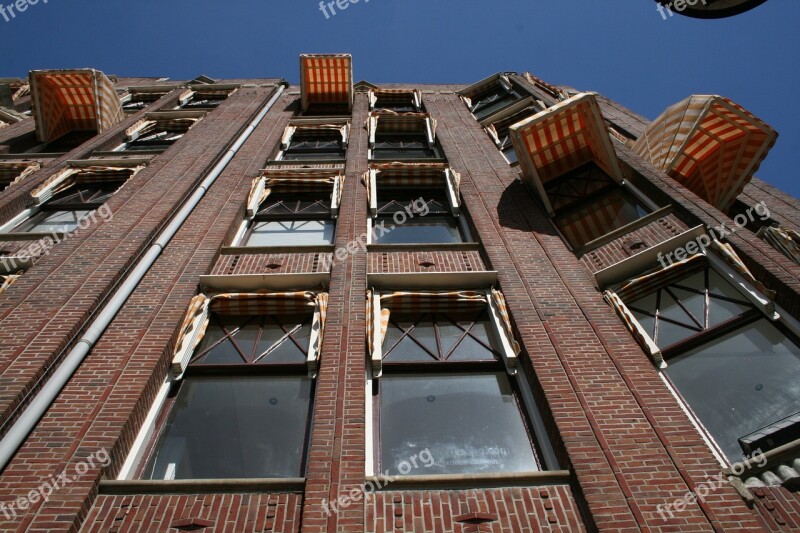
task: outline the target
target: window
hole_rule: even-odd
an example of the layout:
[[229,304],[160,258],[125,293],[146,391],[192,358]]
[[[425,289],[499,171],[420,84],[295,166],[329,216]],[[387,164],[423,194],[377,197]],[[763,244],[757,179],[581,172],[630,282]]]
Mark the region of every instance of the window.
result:
[[236,87],[216,85],[212,87],[192,86],[192,88],[181,95],[179,101],[178,109],[186,109],[213,110],[229,97],[231,93],[235,91]]
[[370,92],[370,110],[388,110],[397,113],[408,113],[423,112],[421,91],[415,90],[397,90],[377,89]]
[[129,179],[138,173],[143,167],[113,167],[88,166],[84,167],[68,167],[53,176],[30,193],[39,204],[30,215],[21,220],[14,220],[2,230],[2,233],[66,233],[77,229],[83,220],[100,207]]
[[658,273],[646,275],[625,285],[618,293],[624,304],[615,306],[620,313],[629,313],[647,337],[663,353],[665,373],[727,459],[734,463],[744,458],[746,442],[753,442],[752,435],[766,435],[763,451],[787,443],[798,430],[797,423],[785,424],[785,420],[795,418],[800,411],[800,341],[794,333],[773,315],[766,315],[753,298],[743,291],[728,267],[717,256],[697,254],[680,266],[670,267]]
[[127,113],[131,114],[140,111],[144,109],[164,96],[168,94],[169,90],[151,91],[141,91],[131,89],[129,94],[121,98],[122,105],[122,109]]
[[436,141],[435,132],[437,123],[426,113],[397,113],[385,111],[378,111],[371,114],[368,124],[370,135],[370,148],[369,157],[373,160],[405,161],[439,159],[443,159],[443,155]]
[[321,162],[325,161],[342,162],[346,157],[346,152],[349,133],[349,123],[331,123],[327,124],[312,122],[308,123],[302,122],[294,122],[286,128],[281,144],[281,149],[276,159],[288,161],[308,161]]
[[613,180],[595,165],[591,163],[584,166],[547,183],[545,189],[549,200],[555,211],[554,222],[571,246],[577,249],[614,230],[636,221],[650,212],[650,208],[638,199],[635,195]]
[[203,116],[203,112],[172,112],[148,113],[145,119],[140,121],[126,131],[126,141],[114,151],[129,152],[152,151],[162,152],[166,150],[185,135]]
[[[376,224],[391,230],[381,235],[376,233],[376,244],[417,244],[456,243],[469,241],[458,217],[453,216],[443,191],[431,188],[406,189],[387,187],[380,187],[378,194]],[[399,213],[403,214],[405,221],[397,225],[395,215]],[[415,216],[406,216],[410,205]],[[420,205],[419,198],[425,202],[425,206]]]
[[528,96],[529,95],[514,86],[507,75],[495,75],[471,86],[464,90],[460,94],[470,111],[478,121],[482,120],[499,111]]
[[318,358],[328,294],[298,293],[251,294],[199,296],[194,299],[186,318],[182,336],[178,339],[173,371],[176,377],[150,443],[142,452],[138,476],[143,479],[163,480],[184,479],[293,478],[304,477],[314,391],[313,372],[309,374],[309,361]]
[[375,470],[397,475],[398,465],[421,450],[428,449],[435,462],[431,467],[412,470],[409,475],[505,473],[538,471],[542,469],[526,406],[520,401],[520,383],[516,375],[508,375],[508,354],[512,352],[505,327],[498,323],[494,298],[481,291],[465,291],[450,293],[383,293],[367,296],[380,306],[378,322],[385,326],[377,352],[382,361],[380,375],[373,389],[373,408],[375,415]]
[[334,242],[335,222],[331,217],[330,197],[313,193],[283,195],[275,194],[266,201],[256,215],[246,237],[246,246],[279,246],[332,244]]
[[244,246],[295,246],[332,245],[335,237],[336,218],[342,188],[343,176],[323,170],[295,171],[268,171],[263,176],[254,180],[247,206],[248,216],[239,242]]
[[485,129],[509,163],[514,164],[518,162],[511,136],[509,128],[518,122],[536,114],[544,109],[543,104],[537,103],[533,103],[533,99],[529,97],[515,105],[511,106],[501,113],[497,120],[487,125]]

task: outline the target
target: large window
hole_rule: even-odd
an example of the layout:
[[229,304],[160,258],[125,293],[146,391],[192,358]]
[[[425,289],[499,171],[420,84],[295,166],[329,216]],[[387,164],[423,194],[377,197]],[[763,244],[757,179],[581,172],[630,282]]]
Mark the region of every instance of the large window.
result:
[[185,377],[177,386],[166,418],[141,474],[142,479],[288,478],[303,476],[305,455],[313,393],[313,381],[307,377],[306,368],[312,316],[273,315],[259,316],[222,316],[213,313],[205,336],[191,361]]
[[174,112],[148,113],[146,118],[133,126],[126,132],[126,138],[124,143],[115,149],[115,151],[130,152],[150,151],[163,152],[173,145],[187,133],[203,116],[203,111],[181,111]]
[[374,111],[371,115],[369,122],[370,140],[369,158],[376,161],[405,161],[443,159],[442,151],[437,142],[435,132],[437,123],[426,113],[398,113],[390,112],[385,111]]
[[377,299],[382,302],[380,312],[385,328],[380,339],[381,374],[373,391],[375,471],[399,474],[398,466],[423,450],[429,450],[434,464],[411,471],[408,475],[508,473],[537,471],[542,469],[527,407],[521,400],[520,377],[509,374],[507,333],[481,293],[384,293]]
[[331,203],[330,194],[309,192],[311,193],[272,194],[261,206],[248,230],[245,240],[247,246],[284,246],[333,244],[336,222],[331,217]]
[[754,435],[759,436],[768,449],[787,442],[784,435],[797,433],[784,422],[800,414],[800,344],[794,334],[780,322],[771,321],[757,305],[732,283],[732,278],[702,258],[695,258],[687,265],[649,281],[643,277],[647,290],[629,290],[623,293],[624,304],[644,331],[662,352],[666,363],[666,374],[729,461],[734,462],[742,459]]
[[480,121],[504,109],[529,95],[515,87],[506,75],[495,75],[471,86],[460,93],[472,114]]
[[423,111],[421,91],[415,90],[392,90],[378,89],[370,92],[370,108],[373,110],[387,110],[399,113],[411,113]]
[[318,162],[323,161],[340,162],[345,160],[349,131],[349,124],[345,122],[339,123],[322,124],[306,122],[295,122],[286,128],[281,144],[280,151],[276,159],[280,160],[301,162],[306,161]]
[[327,295],[307,292],[285,293],[264,293],[211,296],[199,295],[192,301],[178,340],[172,367],[173,376],[165,403],[154,406],[162,415],[150,415],[157,422],[141,431],[148,437],[143,448],[133,451],[139,466],[131,471],[135,477],[156,480],[263,478],[304,478],[314,391],[314,379],[327,305]]
[[639,219],[649,213],[650,209],[631,192],[613,180],[592,162],[549,182],[545,186],[548,197],[555,212],[554,222],[572,247],[579,248],[598,238]]
[[[378,194],[376,224],[391,231],[375,232],[376,244],[416,244],[457,243],[469,241],[466,230],[460,218],[453,215],[443,190],[432,188],[419,188],[413,189],[390,187],[378,187]],[[408,215],[409,209],[413,216]],[[396,223],[401,219],[403,223]]]

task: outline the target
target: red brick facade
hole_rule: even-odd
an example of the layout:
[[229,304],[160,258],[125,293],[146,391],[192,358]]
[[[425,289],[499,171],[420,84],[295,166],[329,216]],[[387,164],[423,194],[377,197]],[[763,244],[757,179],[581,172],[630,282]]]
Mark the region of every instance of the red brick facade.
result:
[[[379,245],[332,262],[331,256],[366,232],[367,192],[360,178],[368,170],[367,93],[356,93],[334,246],[308,250],[231,248],[243,218],[250,184],[275,152],[290,118],[298,111],[299,88],[288,87],[190,215],[0,477],[0,529],[11,531],[238,531],[313,532],[455,531],[460,532],[550,531],[793,531],[800,527],[800,497],[785,487],[752,488],[750,504],[731,482],[665,518],[662,507],[697,489],[724,469],[655,366],[604,299],[593,274],[699,225],[731,224],[730,218],[642,159],[622,142],[612,141],[627,178],[652,199],[673,209],[579,257],[565,245],[551,220],[460,99],[457,86],[423,86],[425,109],[438,121],[437,138],[451,167],[461,174],[462,206],[477,244],[452,247]],[[364,484],[367,457],[366,330],[365,292],[370,274],[496,272],[522,349],[520,367],[531,388],[565,477],[503,484],[479,478],[472,485],[388,487],[331,513],[326,504]],[[302,488],[233,486],[162,489],[115,482],[166,376],[183,315],[203,276],[328,273],[330,300],[315,391],[306,473]],[[0,296],[0,423],[5,433],[186,198],[278,89],[278,80],[233,80],[243,85],[164,153],[157,155],[107,203],[114,217],[81,231],[43,255]],[[0,193],[0,225],[32,205],[31,191],[68,162],[111,149],[122,141],[124,130],[151,111],[174,107],[178,88],[108,132],[61,156],[40,158],[42,169]],[[777,292],[776,303],[800,320],[800,267],[744,228],[727,239],[760,282]],[[738,199],[748,206],[763,201],[773,208],[774,217],[787,225],[800,221],[800,203],[756,179]],[[602,96],[599,100],[606,122],[634,138],[644,130],[647,121]],[[13,139],[34,131],[31,118],[0,130],[0,162]],[[26,496],[64,472],[69,479],[45,501]],[[538,98],[553,104],[549,87],[518,78]],[[103,448],[110,453],[110,466],[85,466],[86,459]],[[118,88],[155,83],[145,79],[118,79]],[[0,250],[13,252],[19,244],[0,240]]]

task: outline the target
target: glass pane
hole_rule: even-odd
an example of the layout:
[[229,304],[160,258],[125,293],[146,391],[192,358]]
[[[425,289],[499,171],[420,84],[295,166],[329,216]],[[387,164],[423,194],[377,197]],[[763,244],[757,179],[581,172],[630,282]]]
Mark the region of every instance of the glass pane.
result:
[[465,330],[469,330],[469,334],[462,339],[449,359],[450,361],[469,360],[494,360],[495,356],[492,351],[481,344],[476,338],[491,346],[490,333],[492,326],[488,319],[477,321],[471,329],[469,329],[471,321],[467,319],[456,319],[462,328],[453,324],[442,315],[439,324],[439,331],[444,355],[448,354],[463,335]]
[[[432,322],[428,321],[422,321],[412,330],[411,335],[432,353],[427,352],[416,342],[407,336],[393,349],[398,340],[402,337],[403,331],[390,322],[383,346],[386,362],[431,362],[435,360],[434,354],[438,353]],[[404,330],[409,330],[415,322],[398,319],[394,321]]]
[[556,218],[556,223],[559,228],[573,246],[582,246],[612,231],[637,220],[649,212],[621,190],[617,189],[599,198],[588,205],[568,214]]
[[395,224],[393,218],[377,218],[377,224],[384,222],[384,227],[389,231],[381,235],[376,234],[376,242],[382,244],[410,244],[455,243],[463,242],[458,222],[455,217],[429,217],[409,219],[403,224]]
[[59,233],[70,232],[78,228],[80,220],[88,216],[91,210],[71,210],[69,211],[61,211],[45,212],[38,215],[28,221],[22,223],[13,231],[21,231],[33,233],[50,233],[54,232]]
[[[380,410],[381,471],[412,475],[488,473],[534,471],[538,468],[528,433],[506,374],[500,372],[474,375],[463,374],[385,375],[380,384]],[[418,462],[419,467],[406,472],[403,463],[409,463],[422,452],[427,456],[426,449],[434,463],[428,468]]]
[[800,411],[800,349],[767,320],[762,319],[670,361],[666,372],[707,429],[731,461],[741,460],[743,455],[738,439],[777,421]]
[[[306,361],[310,337],[311,327],[309,319],[307,324],[299,328],[292,336],[303,347],[303,351],[295,344],[277,324],[267,323],[263,331],[257,351],[257,357],[272,349],[266,356],[257,361],[261,364],[289,364],[294,363],[301,364]],[[307,317],[278,317],[286,330],[291,333]],[[278,346],[274,347],[275,343],[283,339]]]
[[312,220],[308,221],[264,221],[256,222],[246,246],[270,246],[293,245],[318,245],[333,244],[335,222],[331,220]]
[[[201,354],[213,346],[210,350],[195,361],[195,363],[202,364],[242,364],[246,362],[229,339],[215,345],[220,340],[227,336],[226,335],[218,320],[212,319],[201,342],[195,352],[197,354]],[[241,321],[237,320],[226,319],[221,322],[230,333],[239,327]]]
[[509,148],[503,151],[503,153],[505,157],[509,164],[512,164],[517,162],[518,160],[515,149],[512,147]]
[[[710,325],[716,325],[747,312],[753,307],[748,303],[737,289],[736,289],[719,274],[715,270],[710,270],[709,275],[709,289],[712,296],[711,298],[709,314],[710,316]],[[721,295],[738,300],[743,303],[730,302],[719,298],[714,298],[714,295]]]
[[222,378],[189,378],[182,384],[163,431],[143,474],[143,479],[203,479],[303,477],[303,453],[309,420],[309,409],[312,386],[311,379],[296,377],[226,377]]

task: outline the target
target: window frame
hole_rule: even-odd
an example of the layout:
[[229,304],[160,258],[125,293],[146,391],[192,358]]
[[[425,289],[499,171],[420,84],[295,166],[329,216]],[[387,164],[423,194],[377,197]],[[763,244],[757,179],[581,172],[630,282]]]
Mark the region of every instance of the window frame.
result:
[[[400,246],[417,244],[427,246],[435,246],[439,244],[466,244],[474,242],[466,217],[462,215],[462,209],[460,205],[457,211],[454,210],[451,198],[455,195],[448,180],[447,190],[443,191],[436,187],[417,187],[413,188],[407,187],[389,186],[385,189],[402,192],[400,200],[392,200],[404,204],[412,202],[417,194],[428,202],[445,199],[442,204],[449,203],[449,213],[435,213],[433,217],[452,217],[461,238],[460,242],[426,243],[382,243],[374,242],[374,236],[373,228],[380,224],[381,219],[394,217],[390,214],[384,214],[380,212],[376,186],[370,199],[370,212],[368,217],[367,232],[368,243],[373,245]],[[433,191],[437,192],[426,199],[423,191]],[[406,223],[411,222],[417,218],[416,214],[414,219],[409,219]],[[375,180],[371,182],[374,187]]]
[[[485,294],[487,301],[486,309],[492,329],[491,334],[501,346],[495,348],[500,352],[501,358],[494,361],[467,361],[445,362],[441,371],[435,371],[438,376],[464,372],[476,375],[504,372],[512,389],[516,406],[526,431],[539,471],[559,470],[560,465],[549,437],[541,411],[533,395],[533,390],[524,373],[517,371],[518,364],[517,355],[500,316],[500,312],[490,289],[474,289]],[[365,475],[371,477],[380,475],[384,468],[380,459],[381,450],[379,433],[380,427],[380,380],[384,373],[382,341],[374,343],[372,353],[368,351],[367,378],[365,386],[366,414],[366,452]],[[381,295],[394,290],[373,288],[366,296],[372,300],[371,311],[373,315],[366,318],[372,322],[372,332],[381,332]],[[411,373],[430,374],[439,362],[434,360],[430,363],[385,363],[389,368],[405,374]],[[459,474],[443,474],[444,477],[458,478],[463,476]],[[400,480],[415,477],[399,475]],[[417,278],[423,277],[417,274],[411,276]],[[459,291],[467,286],[461,285]],[[397,277],[409,275],[393,275]]]
[[[350,124],[349,119],[296,119],[290,122],[284,131],[278,150],[272,161],[302,165],[316,165],[329,163],[336,164],[344,163],[347,157],[350,134]],[[315,132],[324,132],[329,136],[339,136],[338,147],[335,151],[331,149],[323,150],[307,150],[309,154],[318,153],[323,154],[332,153],[341,154],[331,157],[287,158],[287,154],[291,155],[293,150],[292,145],[298,134],[302,137],[308,136],[313,137]],[[337,135],[335,126],[340,129]]]
[[[388,111],[373,111],[367,121],[369,134],[368,160],[375,163],[406,162],[440,162],[447,161],[436,136],[436,122],[427,112],[411,113],[396,113]],[[378,157],[381,150],[390,150],[377,147],[382,143],[403,143],[403,141],[428,146],[423,149],[431,154],[420,157],[416,156],[406,156],[402,153],[421,149],[414,147],[405,148],[401,147],[392,148],[394,154],[386,157]],[[418,131],[381,131],[381,121],[403,120],[409,118],[408,122],[418,121],[423,124]]]
[[[209,110],[176,110],[172,111],[157,111],[145,113],[145,117],[126,130],[121,144],[112,149],[111,152],[127,153],[150,152],[163,153],[182,140],[207,114]],[[187,120],[195,120],[183,132],[171,132],[161,123],[173,120]],[[165,140],[150,140],[146,138],[173,133],[178,137]],[[142,133],[150,123],[154,123],[154,129],[144,134]],[[140,145],[144,142],[153,144],[152,146]]]

